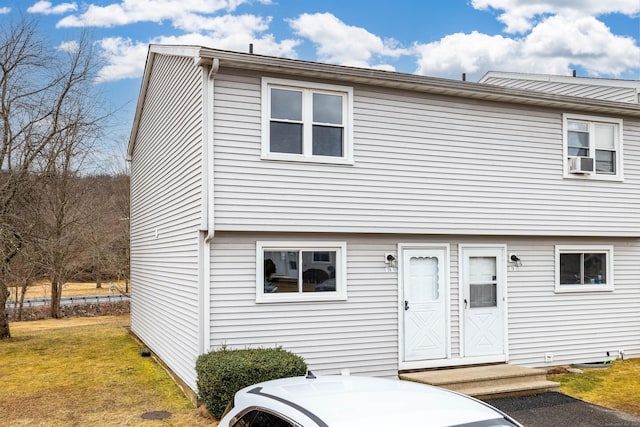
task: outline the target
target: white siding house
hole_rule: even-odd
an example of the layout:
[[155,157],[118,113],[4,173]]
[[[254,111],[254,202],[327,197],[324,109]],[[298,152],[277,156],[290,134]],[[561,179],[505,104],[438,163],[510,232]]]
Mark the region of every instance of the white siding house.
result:
[[395,376],[399,370],[499,362],[537,366],[597,361],[624,351],[626,358],[640,354],[640,105],[627,100],[563,94],[300,61],[196,47],[151,46],[129,147],[132,166],[132,331],[194,390],[196,356],[224,345],[233,348],[281,346],[300,355],[315,372]]
[[490,71],[480,79],[481,83],[496,85],[513,88],[539,91],[557,94],[590,98],[620,102],[640,104],[640,80],[624,80],[547,75],[524,73]]

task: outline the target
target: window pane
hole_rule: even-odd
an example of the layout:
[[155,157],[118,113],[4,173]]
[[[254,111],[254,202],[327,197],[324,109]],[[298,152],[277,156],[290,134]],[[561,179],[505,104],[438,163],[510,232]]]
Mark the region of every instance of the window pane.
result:
[[440,300],[441,293],[440,288],[440,280],[439,261],[437,257],[420,257],[414,256],[409,259],[408,273],[409,291],[411,300],[420,303],[431,301],[436,301]]
[[568,253],[564,254],[560,254],[560,284],[581,284],[581,261],[582,255],[578,253]]
[[615,155],[615,151],[600,150],[596,150],[596,173],[615,174],[616,172]]
[[606,253],[584,253],[584,272],[585,278],[584,283],[589,284],[606,284]]
[[497,307],[497,285],[494,283],[490,284],[470,284],[470,308],[485,307]]
[[343,124],[342,115],[342,102],[343,98],[342,96],[313,93],[313,121],[317,123]]
[[581,122],[569,121],[568,124],[568,129],[569,131],[573,131],[588,132],[589,128],[589,124]]
[[[319,292],[336,291],[336,280],[335,276],[336,270],[336,251],[302,251],[302,292]],[[318,259],[323,259],[323,261],[314,261]],[[325,261],[327,259],[330,261]]]
[[596,148],[601,149],[615,150],[615,125],[595,124],[595,144]]
[[270,129],[270,152],[302,154],[302,135],[303,129],[302,124],[292,123],[271,122]]
[[469,277],[470,283],[487,282],[496,281],[496,257],[469,257]]
[[343,157],[343,128],[339,127],[334,127],[314,125],[313,128],[313,149],[312,154],[317,155],[337,157]]
[[298,121],[302,120],[302,92],[298,91],[278,89],[271,89],[271,118],[276,119],[293,120]]
[[298,264],[299,252],[295,251],[264,251],[264,293],[296,293],[299,291],[298,278]]
[[497,307],[497,262],[496,257],[469,257],[470,308],[487,307]]
[[568,156],[589,156],[589,134],[581,132],[569,131],[568,134]]

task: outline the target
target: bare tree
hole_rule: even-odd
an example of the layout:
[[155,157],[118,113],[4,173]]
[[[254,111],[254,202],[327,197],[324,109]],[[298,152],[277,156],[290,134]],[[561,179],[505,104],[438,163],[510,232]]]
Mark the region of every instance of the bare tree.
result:
[[88,226],[87,231],[91,237],[90,245],[87,250],[91,257],[90,267],[97,287],[101,286],[101,279],[106,278],[125,281],[124,292],[128,293],[129,257],[129,176],[127,172],[118,171],[113,175],[102,175],[89,178],[93,181],[91,187],[97,190],[92,198],[92,203],[99,207],[101,213],[99,221],[94,221]]
[[[64,51],[53,49],[45,44],[37,34],[37,22],[22,20],[17,23],[0,23],[0,32],[0,231],[0,339],[10,337],[5,305],[8,296],[7,277],[10,264],[26,240],[17,205],[20,196],[33,190],[29,185],[34,176],[42,176],[45,181],[54,179],[64,187],[69,181],[68,177],[77,172],[77,155],[90,139],[94,137],[101,121],[94,104],[90,103],[96,99],[92,95],[93,63],[94,57],[90,42],[83,36],[71,50]],[[58,204],[51,206],[51,214],[56,217],[58,230],[62,232],[69,223],[64,220],[70,201],[62,193],[67,190],[56,190]],[[51,266],[50,273],[55,277],[56,287],[61,287],[59,281],[65,279],[59,271]],[[49,258],[59,264],[68,260],[61,254],[53,254]],[[58,244],[63,245],[62,234]]]

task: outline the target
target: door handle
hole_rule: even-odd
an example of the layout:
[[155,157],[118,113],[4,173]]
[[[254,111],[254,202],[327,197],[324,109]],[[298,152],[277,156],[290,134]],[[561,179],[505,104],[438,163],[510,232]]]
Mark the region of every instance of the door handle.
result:
[[464,307],[466,310],[468,303],[467,299],[464,299]]
[[405,311],[409,310],[409,304],[407,300],[405,300],[404,303],[404,309]]

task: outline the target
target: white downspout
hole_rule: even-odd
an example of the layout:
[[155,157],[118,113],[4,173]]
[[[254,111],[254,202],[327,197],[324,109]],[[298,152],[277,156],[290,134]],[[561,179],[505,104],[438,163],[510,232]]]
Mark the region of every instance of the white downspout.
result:
[[219,68],[219,61],[216,57],[212,60],[207,58],[196,58],[197,64],[202,67],[203,96],[202,103],[203,108],[202,121],[202,215],[201,229],[205,232],[202,244],[202,255],[201,270],[199,274],[201,278],[201,289],[200,293],[201,309],[200,321],[202,326],[200,341],[201,354],[210,351],[211,335],[211,257],[212,243],[214,236],[214,209],[215,205],[214,190],[214,114],[215,76]]

